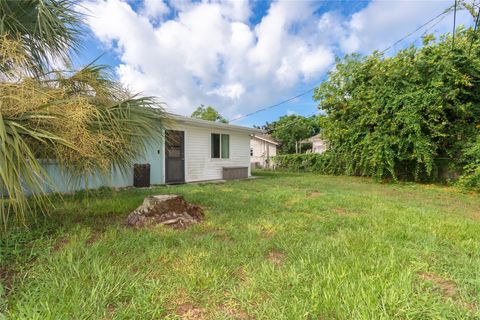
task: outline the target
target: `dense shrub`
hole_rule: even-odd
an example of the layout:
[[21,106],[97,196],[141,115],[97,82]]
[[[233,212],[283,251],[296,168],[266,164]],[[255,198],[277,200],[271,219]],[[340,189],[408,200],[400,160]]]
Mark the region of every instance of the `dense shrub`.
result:
[[[325,111],[327,115],[322,133],[329,142],[330,150],[328,156],[328,171],[345,174],[370,176],[381,179],[386,178],[425,181],[437,181],[458,175],[468,159],[462,182],[469,185],[478,183],[479,171],[478,155],[467,150],[475,140],[479,130],[478,125],[480,117],[480,46],[478,40],[474,42],[470,53],[470,44],[473,37],[473,29],[458,29],[453,50],[451,35],[445,35],[436,42],[431,35],[424,38],[424,46],[420,48],[410,47],[391,57],[386,57],[378,52],[366,57],[351,55],[338,62],[326,81],[315,91],[314,97],[319,103],[319,108]],[[293,162],[300,166],[298,158]],[[469,151],[472,156],[464,157]]]
[[273,159],[273,165],[276,170],[301,171],[305,171],[309,172],[314,171],[324,173],[335,173],[330,170],[329,162],[330,163],[328,155],[325,154],[309,153],[307,154],[288,154],[275,156]]
[[476,141],[468,146],[465,150],[464,156],[466,164],[464,168],[463,174],[460,178],[458,182],[459,185],[464,188],[473,190],[480,191],[480,135]]

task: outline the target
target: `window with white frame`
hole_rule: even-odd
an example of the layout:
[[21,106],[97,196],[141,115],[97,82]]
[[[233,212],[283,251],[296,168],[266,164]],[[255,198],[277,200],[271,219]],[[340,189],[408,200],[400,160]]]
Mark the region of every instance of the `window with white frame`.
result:
[[211,136],[211,158],[217,158],[228,159],[229,157],[229,135],[227,134],[222,134],[212,133]]

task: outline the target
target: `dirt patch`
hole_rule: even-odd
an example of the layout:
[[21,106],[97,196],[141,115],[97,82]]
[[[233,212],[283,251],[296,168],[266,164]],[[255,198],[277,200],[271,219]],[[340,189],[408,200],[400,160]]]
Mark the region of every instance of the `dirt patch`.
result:
[[94,231],[86,241],[85,244],[89,246],[90,246],[97,242],[101,237],[101,232],[95,231]]
[[107,306],[107,310],[109,313],[113,313],[115,310],[115,306],[113,304],[109,303]]
[[0,267],[0,286],[3,286],[4,292],[5,290],[5,295],[8,296],[12,289],[15,275],[16,273],[12,269]]
[[69,243],[69,239],[66,237],[60,237],[56,242],[53,247],[53,250],[56,252],[61,250]]
[[268,261],[276,265],[283,265],[286,260],[286,255],[282,252],[277,250],[273,250],[268,253],[267,258]]
[[114,212],[110,212],[99,214],[94,214],[94,212],[85,212],[80,214],[73,218],[74,223],[79,224],[90,227],[91,229],[96,231],[103,232],[113,225],[121,225],[125,218],[124,214]]
[[261,233],[262,238],[270,239],[271,238],[275,235],[275,230],[272,228],[270,228],[263,226],[260,231]]
[[215,240],[225,242],[229,242],[233,241],[233,238],[225,232],[219,232],[214,235]]
[[234,306],[226,305],[227,304],[222,304],[218,306],[222,315],[227,315],[232,318],[234,319],[241,320],[251,320],[256,319],[253,317],[248,315],[248,313]]
[[338,208],[334,208],[333,210],[336,214],[340,216],[351,217],[355,217],[359,215],[357,212],[353,211],[350,210],[345,208],[337,207]]
[[180,288],[172,298],[169,304],[171,306],[170,311],[183,320],[201,320],[206,319],[205,310],[195,305],[192,298],[184,288]]
[[200,308],[197,307],[190,302],[186,302],[177,306],[175,312],[177,316],[184,320],[198,320],[205,319],[203,315],[204,315],[204,310]]
[[434,283],[440,290],[443,296],[451,298],[456,296],[457,294],[457,287],[456,283],[451,280],[448,280],[441,277],[432,273],[422,272],[418,275],[424,280],[426,280]]
[[140,269],[138,266],[135,266],[131,268],[131,272],[135,274],[139,273]]
[[311,191],[313,192],[309,192],[307,195],[308,198],[314,198],[324,195],[321,192],[317,191]]
[[215,240],[222,242],[230,242],[234,240],[229,233],[225,229],[216,227],[209,227],[202,230],[200,230],[193,234],[192,237],[195,240],[201,240],[208,236],[212,236]]
[[305,218],[308,220],[313,220],[320,221],[325,220],[325,217],[322,216],[318,214],[318,212],[313,213],[309,212],[305,212],[301,211],[300,212],[296,212],[297,215]]
[[248,282],[249,279],[244,267],[240,267],[237,273],[238,274],[238,278],[239,278],[241,282],[246,283],[244,282]]
[[294,197],[290,198],[285,201],[283,206],[287,209],[291,209],[294,206],[301,202],[302,201],[298,198],[292,198]]
[[213,228],[212,228],[206,232],[204,234],[213,233],[213,238],[218,241],[233,241],[233,239],[228,233],[225,229],[217,227]]
[[456,303],[462,306],[471,310],[475,310],[477,306],[473,303],[467,302],[462,300],[459,294],[457,285],[454,281],[443,278],[440,276],[433,273],[425,272],[419,272],[418,274],[421,279],[428,281],[434,284],[437,290],[443,297],[451,299]]

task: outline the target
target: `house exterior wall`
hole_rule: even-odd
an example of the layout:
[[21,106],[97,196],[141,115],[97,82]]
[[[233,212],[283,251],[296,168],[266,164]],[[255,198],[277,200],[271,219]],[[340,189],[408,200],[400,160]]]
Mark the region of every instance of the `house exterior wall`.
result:
[[133,162],[130,168],[125,172],[113,169],[108,177],[102,177],[99,175],[92,175],[78,181],[72,181],[69,177],[59,165],[53,162],[43,164],[43,167],[50,179],[52,185],[47,185],[47,192],[59,192],[64,193],[87,189],[95,189],[103,186],[110,187],[124,187],[133,186],[133,163],[150,163],[150,184],[164,184],[163,165],[163,158],[164,146],[163,141],[152,141],[147,144],[147,152],[144,159],[139,159]]
[[313,139],[312,144],[312,153],[320,153],[320,154],[326,151],[328,147],[326,141],[321,139]]
[[[246,132],[240,132],[232,130],[204,127],[199,127],[186,124],[174,124],[171,129],[185,131],[185,178],[186,182],[204,181],[222,179],[223,177],[223,167],[235,166],[248,167],[248,176],[250,176],[250,134]],[[211,133],[224,134],[230,135],[230,152],[229,159],[215,159],[211,158]]]
[[267,159],[276,155],[276,145],[255,137],[252,137],[250,141],[251,154],[250,161],[253,166],[259,166],[263,168],[268,167]]
[[[200,123],[201,124],[180,122],[175,120],[170,122],[168,129],[184,131],[185,135],[185,182],[205,181],[223,179],[223,167],[248,167],[248,176],[250,176],[250,131],[248,130],[225,126],[215,126],[209,127],[210,124]],[[42,164],[52,183],[52,186],[46,186],[48,192],[57,192],[64,193],[87,189],[95,189],[103,186],[110,187],[126,187],[133,186],[133,163],[150,164],[150,181],[151,185],[165,184],[165,145],[163,140],[159,141],[152,141],[148,143],[145,158],[134,161],[129,169],[123,173],[118,170],[112,170],[108,178],[103,178],[98,175],[92,175],[73,183],[58,164],[53,162]],[[211,137],[212,133],[226,134],[230,135],[230,150],[229,159],[211,159]],[[27,194],[31,192],[26,190]]]

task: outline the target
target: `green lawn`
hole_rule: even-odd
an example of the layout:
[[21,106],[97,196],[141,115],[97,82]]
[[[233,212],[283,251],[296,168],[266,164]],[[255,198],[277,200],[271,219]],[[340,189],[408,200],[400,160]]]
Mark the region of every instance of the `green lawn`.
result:
[[[9,319],[357,319],[480,319],[480,199],[478,194],[463,194],[446,187],[411,184],[378,184],[368,179],[307,174],[261,173],[262,179],[203,185],[186,185],[145,190],[101,191],[89,196],[82,194],[67,198],[65,204],[59,204],[50,218],[41,220],[28,231],[18,231],[2,242],[0,275],[7,288],[0,299],[0,307]],[[187,200],[206,208],[206,221],[185,231],[172,230],[162,226],[134,231],[123,224],[126,215],[141,203],[146,194],[181,193]]]

